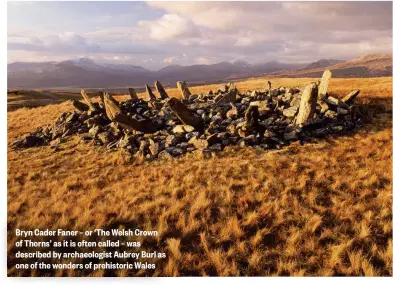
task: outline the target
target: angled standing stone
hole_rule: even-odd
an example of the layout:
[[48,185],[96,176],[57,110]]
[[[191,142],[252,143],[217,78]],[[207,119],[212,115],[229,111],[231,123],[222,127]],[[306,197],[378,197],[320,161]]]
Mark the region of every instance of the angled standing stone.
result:
[[347,104],[352,104],[357,96],[360,92],[360,90],[354,90],[343,98],[342,101],[343,102]]
[[104,98],[106,113],[108,117],[111,121],[117,122],[119,125],[128,130],[136,130],[145,133],[155,133],[158,129],[152,122],[148,120],[143,121],[139,121],[128,117],[122,114],[120,109],[118,105],[114,103],[109,94],[105,92]]
[[109,100],[114,104],[117,106],[119,106],[119,102],[113,98],[114,97],[107,92],[105,92],[104,95],[104,100],[106,97],[108,101]]
[[328,88],[329,80],[331,79],[332,75],[331,71],[329,70],[325,70],[321,79],[320,83],[318,87],[318,100],[322,100],[327,97],[328,92]]
[[177,84],[178,89],[180,90],[182,95],[184,99],[188,99],[190,97],[191,93],[189,90],[185,81],[178,81]]
[[315,112],[316,103],[318,98],[318,86],[314,83],[312,83],[305,88],[302,94],[299,110],[296,120],[296,125],[301,126],[303,126],[308,120],[312,118]]
[[245,130],[249,130],[254,129],[257,127],[258,127],[258,115],[259,117],[258,107],[256,106],[249,106],[245,113],[245,121],[244,126]]
[[200,130],[203,129],[203,123],[201,117],[197,114],[189,109],[179,100],[175,98],[171,98],[170,100],[169,98],[168,104],[172,110],[179,119],[183,124],[193,126],[196,130]]
[[236,88],[231,88],[228,93],[224,94],[217,102],[222,103],[234,103],[236,102],[236,98],[238,91]]
[[83,98],[84,98],[87,103],[87,106],[88,104],[90,110],[92,111],[96,111],[97,110],[95,106],[92,103],[90,99],[85,90],[81,90],[81,94]]
[[73,99],[71,99],[72,101],[73,106],[78,110],[81,112],[87,111],[89,110],[89,106],[77,100]]
[[145,85],[146,87],[146,93],[148,94],[150,102],[151,101],[155,101],[156,99],[156,97],[149,86],[147,84]]
[[128,88],[128,91],[131,98],[131,100],[137,100],[138,98],[136,92],[133,88]]
[[120,110],[119,106],[112,101],[113,97],[112,99],[110,95],[106,91],[104,95],[104,100],[105,110],[108,118],[112,121],[114,121],[116,115],[119,114],[120,114]]
[[236,105],[232,103],[230,103],[231,107],[231,109],[226,113],[226,117],[229,118],[236,118],[238,114],[238,111]]
[[169,97],[164,88],[159,81],[155,81],[155,87],[157,91],[160,95],[161,99],[164,99],[169,98]]

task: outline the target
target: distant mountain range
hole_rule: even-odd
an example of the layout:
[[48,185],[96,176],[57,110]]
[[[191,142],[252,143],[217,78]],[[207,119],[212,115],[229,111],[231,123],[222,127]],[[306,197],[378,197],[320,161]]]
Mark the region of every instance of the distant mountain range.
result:
[[225,62],[209,65],[193,65],[189,66],[171,65],[156,71],[152,71],[139,66],[124,64],[101,64],[85,58],[56,62],[17,62],[8,64],[8,88],[44,88],[67,87],[94,88],[133,86],[140,87],[147,83],[152,85],[155,79],[166,85],[172,85],[181,80],[185,80],[189,83],[213,82],[223,80],[229,80],[260,76],[291,77],[319,77],[326,68],[331,69],[334,77],[359,77],[392,76],[392,55],[367,55],[348,61],[329,59],[323,59],[306,65],[298,64],[288,64],[275,61],[264,63],[251,64],[245,61],[239,60],[232,62]]
[[386,54],[371,54],[358,57],[348,61],[326,60],[322,60],[309,64],[307,67],[287,72],[285,71],[272,74],[277,77],[320,77],[325,69],[330,69],[334,77],[348,78],[361,77],[373,77],[392,76],[392,55]]
[[313,62],[299,69],[300,70],[307,70],[317,68],[327,67],[329,66],[343,62],[345,62],[346,61],[342,60],[326,59],[322,59],[315,62]]

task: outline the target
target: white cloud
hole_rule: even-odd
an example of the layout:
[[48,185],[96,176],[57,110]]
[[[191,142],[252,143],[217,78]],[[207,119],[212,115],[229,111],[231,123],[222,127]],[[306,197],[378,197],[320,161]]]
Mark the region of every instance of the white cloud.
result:
[[[122,17],[125,22],[117,21],[111,26],[107,25],[103,28],[97,27],[97,18],[86,15],[86,23],[95,24],[88,32],[64,31],[49,32],[31,27],[8,27],[8,40],[9,58],[27,58],[42,58],[47,55],[48,60],[74,57],[76,55],[95,56],[97,60],[113,60],[118,57],[118,61],[131,62],[155,68],[174,63],[187,64],[206,64],[240,58],[244,58],[251,62],[276,60],[292,62],[317,60],[323,58],[349,59],[363,53],[390,53],[392,46],[392,3],[386,2],[257,2],[149,2],[144,13],[151,12],[146,20],[127,21],[127,10]],[[104,22],[112,17],[102,16]],[[142,12],[137,19],[145,17]]]
[[190,37],[198,35],[198,32],[196,28],[191,22],[184,18],[178,15],[174,14],[165,14],[160,18],[156,20],[152,21],[141,21],[137,24],[141,27],[145,27],[148,28],[150,38],[157,40],[161,40],[174,39],[181,37]]
[[170,64],[174,61],[175,57],[165,57],[167,58],[163,58],[165,59],[161,62],[165,63],[169,63]]
[[195,63],[200,64],[211,64],[215,62],[211,59],[204,57],[198,57],[194,59]]

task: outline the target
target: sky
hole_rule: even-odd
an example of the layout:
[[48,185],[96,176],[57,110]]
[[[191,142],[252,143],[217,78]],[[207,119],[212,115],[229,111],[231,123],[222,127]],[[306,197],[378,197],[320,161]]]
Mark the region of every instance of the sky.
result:
[[193,2],[8,2],[7,8],[8,38],[8,63],[19,61],[41,62],[46,61],[58,61],[79,58],[89,58],[97,62],[133,64],[152,69],[157,69],[173,64],[185,65],[200,64],[211,64],[224,61],[245,60],[251,63],[274,61],[293,63],[306,63],[324,58],[333,59],[350,59],[361,55],[373,53],[392,53],[392,2],[197,2]]

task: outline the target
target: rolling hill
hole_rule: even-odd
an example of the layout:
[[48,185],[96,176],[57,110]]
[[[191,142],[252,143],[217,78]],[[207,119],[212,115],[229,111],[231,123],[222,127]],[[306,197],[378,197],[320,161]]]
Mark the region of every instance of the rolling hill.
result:
[[354,58],[354,59],[323,66],[318,66],[318,62],[310,64],[308,69],[303,68],[295,71],[285,72],[279,72],[275,74],[278,77],[320,77],[325,69],[330,69],[332,72],[334,77],[350,78],[361,77],[359,78],[370,77],[392,76],[392,55],[386,54],[371,54]]
[[295,70],[301,66],[298,64],[288,64],[277,62],[273,62],[250,64],[244,61],[225,62],[209,65],[193,65],[189,66],[171,65],[156,71],[148,70],[140,66],[136,66],[124,64],[102,64],[96,63],[89,59],[84,58],[76,60],[70,60],[59,62],[28,63],[22,62],[12,63],[8,65],[8,88],[18,89],[22,88],[26,89],[68,87],[87,87],[94,88],[120,86],[129,86],[140,87],[147,83],[151,84],[158,79],[165,84],[174,84],[179,80],[186,80],[189,82],[210,82],[221,80],[244,78],[250,77],[277,71],[289,70]]
[[156,71],[149,70],[139,66],[124,64],[101,64],[85,58],[56,62],[29,63],[21,62],[12,63],[8,65],[8,88],[19,89],[56,88],[62,87],[91,88],[125,87],[129,86],[141,87],[145,84],[153,84],[154,80],[159,80],[166,85],[173,85],[179,80],[185,80],[190,83],[210,83],[222,80],[230,80],[269,75],[273,77],[320,77],[326,68],[331,69],[335,77],[369,77],[392,76],[392,55],[384,55],[374,54],[359,57],[348,61],[329,59],[323,59],[306,65],[290,64],[274,61],[251,64],[242,60],[206,65],[201,64],[188,66],[171,65]]

